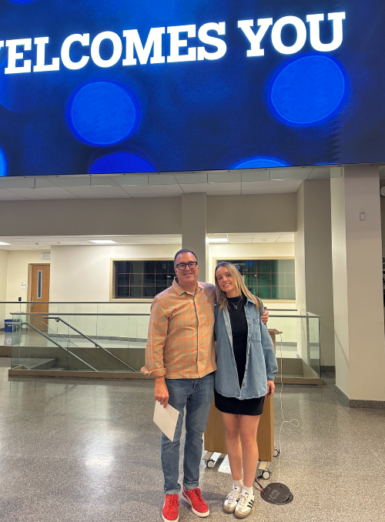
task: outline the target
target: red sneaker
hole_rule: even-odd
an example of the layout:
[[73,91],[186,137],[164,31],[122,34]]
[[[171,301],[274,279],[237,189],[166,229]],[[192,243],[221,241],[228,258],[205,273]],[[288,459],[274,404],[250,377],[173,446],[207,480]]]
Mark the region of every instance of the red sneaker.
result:
[[209,516],[210,512],[207,504],[202,498],[200,489],[196,488],[192,490],[186,490],[184,487],[182,491],[182,496],[184,500],[192,506],[192,512],[199,517],[205,517]]
[[170,495],[166,493],[164,505],[162,511],[162,517],[165,522],[178,522],[179,518],[178,510],[179,502],[179,498],[177,494]]

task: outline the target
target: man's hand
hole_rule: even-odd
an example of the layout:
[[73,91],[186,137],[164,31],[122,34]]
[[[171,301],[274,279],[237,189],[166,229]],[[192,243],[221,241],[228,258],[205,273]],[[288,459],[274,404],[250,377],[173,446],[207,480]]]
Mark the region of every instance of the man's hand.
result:
[[161,406],[162,404],[165,409],[167,407],[169,398],[169,395],[167,386],[165,382],[165,378],[163,377],[158,377],[156,378],[155,379],[155,383],[154,396],[156,401],[160,402]]
[[270,380],[267,380],[267,392],[266,397],[270,397],[274,394],[275,386],[274,382]]
[[264,324],[267,324],[268,319],[269,315],[269,313],[265,307],[265,311],[261,318],[261,319]]

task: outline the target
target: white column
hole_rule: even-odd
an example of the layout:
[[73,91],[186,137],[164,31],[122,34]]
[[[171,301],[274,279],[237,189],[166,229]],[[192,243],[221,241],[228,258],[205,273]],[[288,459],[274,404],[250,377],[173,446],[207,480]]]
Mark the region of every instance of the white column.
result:
[[[313,180],[305,181],[301,186],[297,194],[297,231],[295,235],[296,281],[296,299],[299,312],[310,312],[321,316],[321,333],[320,337],[321,351],[321,366],[335,366],[334,349],[334,327],[331,234],[330,181],[326,180]],[[299,336],[304,346],[306,346],[304,323]],[[301,354],[305,360],[304,353]]]
[[382,286],[382,249],[379,183],[379,167],[357,166],[331,169],[331,200],[334,314],[336,361],[336,385],[352,401],[385,401],[385,378],[384,316]]
[[207,198],[206,194],[182,194],[182,248],[187,248],[192,250],[198,257],[200,267],[199,280],[205,283],[208,276],[208,253],[206,236],[207,226]]

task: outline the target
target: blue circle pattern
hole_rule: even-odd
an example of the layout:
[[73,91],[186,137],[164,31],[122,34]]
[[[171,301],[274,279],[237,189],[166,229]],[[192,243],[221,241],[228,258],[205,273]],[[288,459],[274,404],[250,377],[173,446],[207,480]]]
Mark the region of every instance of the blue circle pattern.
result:
[[270,92],[270,102],[275,112],[285,123],[296,126],[310,126],[318,124],[332,117],[341,107],[346,94],[346,82],[344,73],[339,64],[330,57],[315,55],[308,55],[292,61],[279,72],[273,81]]
[[1,149],[0,150],[0,177],[6,176],[7,174],[7,163],[5,155]]
[[262,168],[266,168],[283,167],[288,166],[288,164],[279,159],[268,157],[251,157],[253,158],[248,158],[240,161],[235,164],[230,168],[235,169],[243,169]]
[[86,84],[76,91],[70,101],[67,113],[67,122],[75,137],[85,143],[98,146],[107,146],[119,143],[129,137],[136,129],[139,118],[139,107],[133,95],[121,85],[110,82],[103,81]]
[[9,110],[18,113],[26,113],[31,112],[44,105],[47,99],[49,91],[43,85],[38,75],[19,74],[5,75],[5,69],[7,66],[7,58],[0,65],[0,74],[1,78],[0,87],[0,104]]
[[101,157],[94,162],[89,169],[89,173],[93,174],[97,173],[101,174],[106,173],[126,173],[149,172],[155,172],[154,167],[145,159],[135,154],[127,152],[114,152]]

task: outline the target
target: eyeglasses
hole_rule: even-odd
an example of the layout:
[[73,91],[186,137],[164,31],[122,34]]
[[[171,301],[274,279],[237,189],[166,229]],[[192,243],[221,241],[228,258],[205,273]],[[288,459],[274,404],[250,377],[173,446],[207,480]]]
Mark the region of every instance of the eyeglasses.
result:
[[195,268],[198,266],[198,262],[191,262],[187,263],[180,263],[174,266],[177,268],[181,270],[185,270],[187,267],[187,266],[191,269]]

